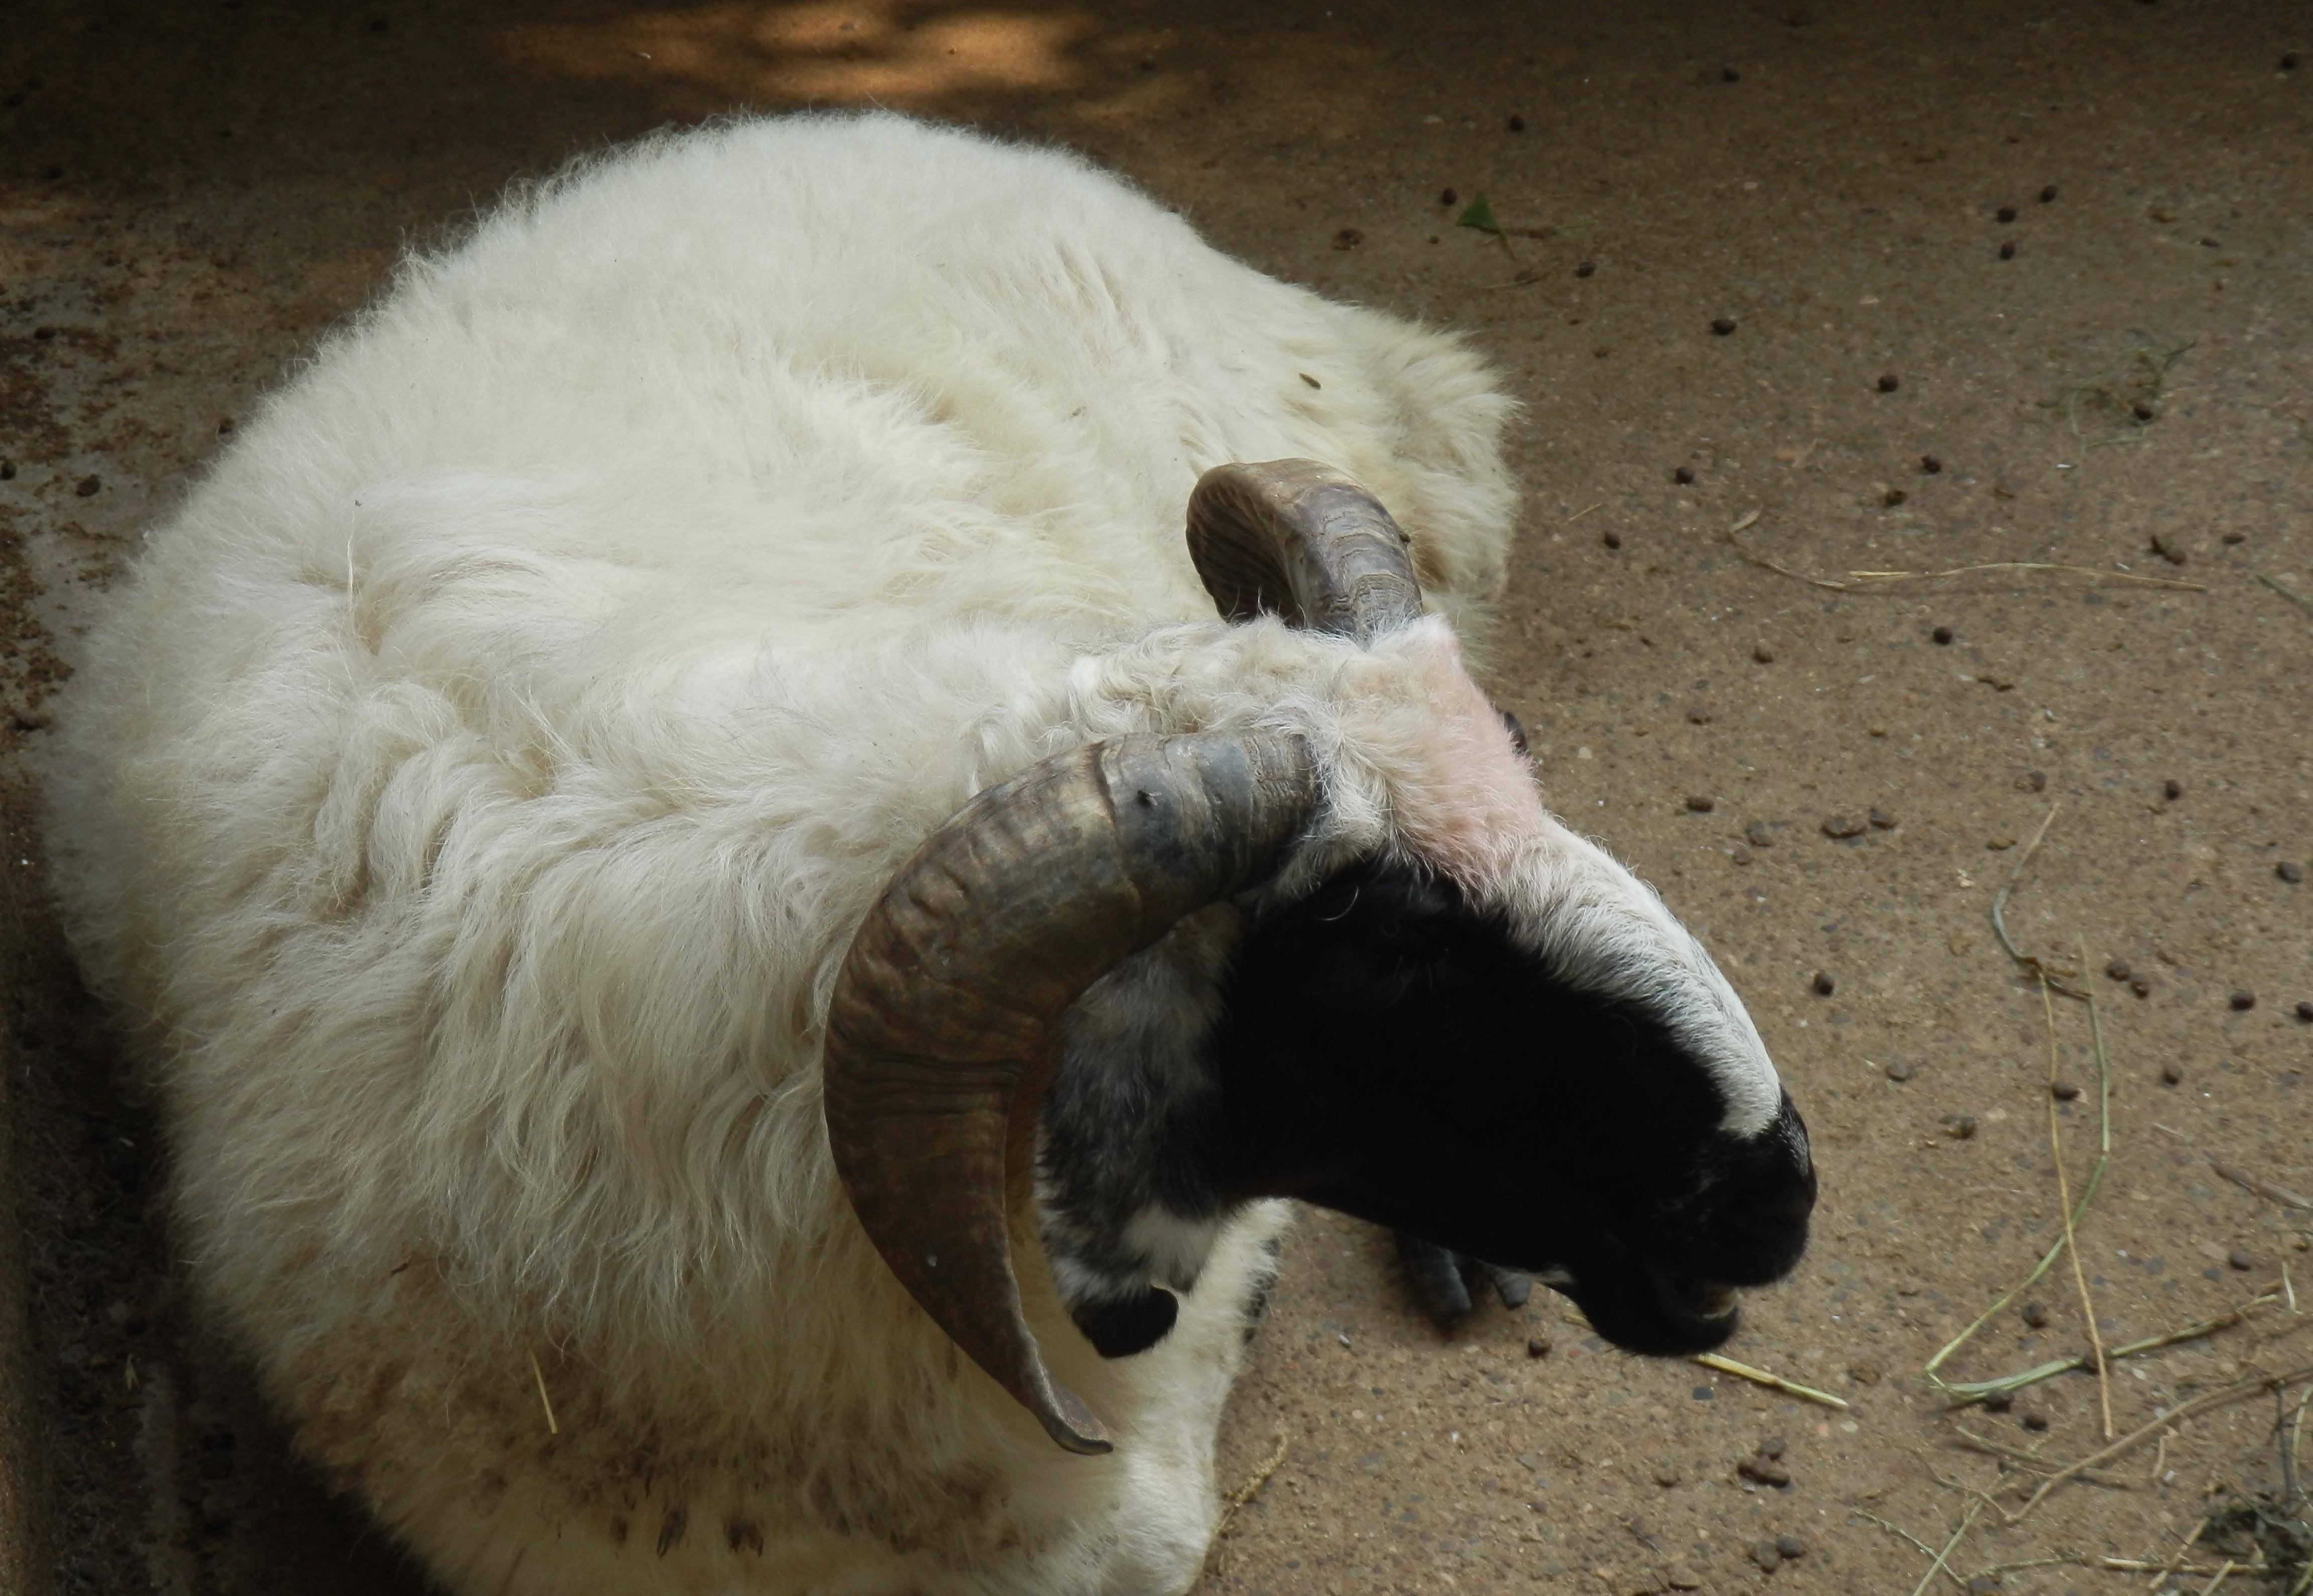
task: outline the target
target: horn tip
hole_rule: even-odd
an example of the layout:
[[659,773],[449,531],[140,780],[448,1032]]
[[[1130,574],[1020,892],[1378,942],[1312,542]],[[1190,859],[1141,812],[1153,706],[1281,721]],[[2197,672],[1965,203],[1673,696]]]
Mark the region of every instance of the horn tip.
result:
[[1055,1383],[1051,1388],[1051,1401],[1037,1405],[1036,1413],[1050,1435],[1063,1449],[1077,1455],[1098,1456],[1113,1451],[1113,1441],[1107,1427],[1076,1394]]

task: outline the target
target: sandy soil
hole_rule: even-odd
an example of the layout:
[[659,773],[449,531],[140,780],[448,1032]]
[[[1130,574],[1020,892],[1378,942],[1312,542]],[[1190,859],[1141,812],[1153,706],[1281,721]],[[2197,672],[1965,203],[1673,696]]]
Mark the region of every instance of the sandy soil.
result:
[[[1412,1311],[1383,1237],[1323,1215],[1305,1222],[1222,1446],[1227,1478],[1286,1456],[1218,1548],[1209,1589],[1249,1593],[1465,1591],[1911,1590],[1939,1548],[1966,1521],[1948,1589],[1992,1567],[2074,1554],[2162,1558],[2212,1509],[2286,1495],[2272,1395],[2214,1410],[2002,1527],[2033,1468],[1954,1449],[1959,1429],[2061,1460],[2100,1443],[2098,1382],[2075,1373],[1957,1420],[1921,1377],[1923,1362],[2020,1276],[2060,1228],[2047,1075],[2088,1088],[2056,1109],[2076,1193],[2097,1151],[2097,1071],[2084,1004],[2043,995],[1996,943],[1988,910],[2053,809],[2009,925],[2096,999],[2111,1080],[2111,1164],[2081,1227],[2082,1277],[2108,1344],[2192,1324],[2282,1283],[2311,1291],[2313,1062],[2313,13],[2284,2],[1698,5],[1057,4],[701,4],[21,0],[0,28],[0,691],[8,870],[39,879],[22,773],[75,632],[228,425],[327,327],[378,289],[405,241],[436,237],[511,180],[652,127],[734,110],[877,101],[1070,144],[1131,175],[1245,259],[1327,292],[1467,329],[1526,402],[1516,456],[1529,492],[1497,689],[1529,726],[1556,806],[1658,881],[1742,987],[1816,1132],[1825,1183],[1816,1251],[1790,1285],[1756,1299],[1733,1354],[1838,1395],[1836,1412],[1685,1364],[1631,1361],[1564,1322],[1548,1293],[1442,1335]],[[291,1463],[238,1378],[184,1320],[154,1200],[154,1131],[33,891],[7,897],[15,1154],[56,1584],[66,1592],[414,1592],[416,1577]],[[2109,1399],[2122,1432],[2242,1377],[2313,1364],[2313,1338],[2281,1302],[2231,1330],[2119,1364]],[[1950,1362],[1957,1380],[2022,1369],[2082,1346],[2080,1289],[2061,1266]],[[2054,1564],[1986,1576],[2019,1593],[2145,1590],[2150,1577]],[[1846,574],[2012,563],[2071,566],[1886,583]],[[1771,1574],[1752,1549],[1779,1533],[1808,1546]],[[1506,236],[1453,224],[1482,195]]]

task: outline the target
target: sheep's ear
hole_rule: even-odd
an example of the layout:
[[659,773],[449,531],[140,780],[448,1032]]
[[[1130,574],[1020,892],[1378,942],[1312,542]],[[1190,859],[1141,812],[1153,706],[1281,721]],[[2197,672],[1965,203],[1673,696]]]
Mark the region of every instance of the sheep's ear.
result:
[[1375,497],[1350,477],[1315,460],[1289,459],[1267,462],[1224,464],[1202,474],[1188,502],[1186,538],[1200,578],[1226,618],[1244,621],[1262,613],[1275,613],[1291,625],[1352,636],[1363,645],[1421,616],[1423,601],[1408,557],[1410,539]]
[[[824,1112],[833,1159],[861,1225],[910,1295],[974,1361],[1040,1419],[1058,1443],[1074,1452],[1105,1452],[1112,1446],[1092,1410],[1051,1379],[1026,1322],[1012,1258],[1013,1217],[1031,1204],[1037,1114],[1060,1059],[1059,1022],[1085,989],[1121,960],[1157,941],[1183,916],[1268,879],[1299,837],[1319,798],[1315,759],[1297,737],[1251,732],[1119,739],[1057,756],[980,796],[937,831],[896,875],[856,934],[833,990],[823,1054]],[[1148,1302],[1129,1331],[1148,1332],[1161,1306]]]

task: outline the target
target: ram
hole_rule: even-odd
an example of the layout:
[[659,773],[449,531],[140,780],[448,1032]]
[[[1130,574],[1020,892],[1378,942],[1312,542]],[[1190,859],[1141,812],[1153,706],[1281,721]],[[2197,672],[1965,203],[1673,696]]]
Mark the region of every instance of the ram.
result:
[[1462,655],[1500,583],[1514,498],[1496,449],[1508,404],[1456,342],[1271,281],[1204,247],[1183,222],[1070,157],[875,117],[743,121],[648,143],[525,192],[400,280],[268,402],[151,544],[87,644],[50,792],[58,884],[84,965],[128,1016],[171,1129],[174,1223],[201,1295],[307,1453],[459,1592],[1136,1593],[1183,1590],[1212,1530],[1215,1427],[1292,1197],[1372,1219],[1453,1254],[1547,1275],[1624,1346],[1694,1350],[1729,1332],[1734,1287],[1774,1279],[1799,1257],[1815,1185],[1803,1130],[1740,1004],[1705,953],[1632,875],[1555,820]]

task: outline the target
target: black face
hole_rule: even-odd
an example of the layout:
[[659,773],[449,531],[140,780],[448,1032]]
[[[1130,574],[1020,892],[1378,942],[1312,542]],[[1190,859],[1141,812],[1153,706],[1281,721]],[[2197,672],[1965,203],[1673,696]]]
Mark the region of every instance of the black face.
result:
[[1634,1352],[1682,1355],[1718,1346],[1735,1328],[1732,1286],[1764,1285],[1790,1271],[1803,1251],[1816,1187],[1804,1128],[1787,1098],[1768,1132],[1740,1141],[1718,1130],[1724,1106],[1706,1071],[1644,1013],[1569,987],[1516,948],[1499,922],[1473,911],[1452,886],[1401,871],[1360,867],[1253,929],[1236,960],[1216,1059],[1229,1106],[1217,1118],[1228,1146],[1218,1162],[1234,1195],[1287,1194],[1411,1232],[1475,1258],[1544,1276],[1575,1299],[1602,1335]]

